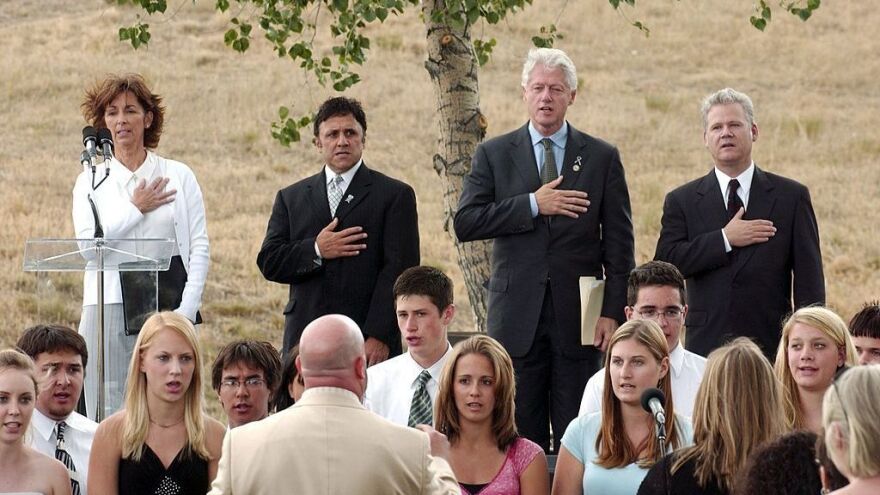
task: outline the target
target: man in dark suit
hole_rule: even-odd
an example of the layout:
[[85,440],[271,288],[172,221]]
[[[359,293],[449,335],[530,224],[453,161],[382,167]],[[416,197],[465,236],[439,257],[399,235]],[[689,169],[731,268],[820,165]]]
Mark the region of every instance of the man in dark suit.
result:
[[666,196],[655,259],[674,263],[686,278],[690,310],[687,316],[686,348],[694,352],[705,355],[738,335],[752,338],[772,361],[780,339],[782,319],[795,307],[824,302],[825,294],[818,228],[808,189],[795,181],[756,168],[751,156],[752,144],[759,136],[752,103],[748,96],[727,87],[707,97],[702,106],[705,145],[713,158],[714,169],[705,176],[675,189]]
[[[629,195],[618,151],[613,146],[577,130],[565,121],[565,113],[576,97],[577,77],[574,65],[565,53],[556,49],[536,49],[529,52],[522,74],[523,97],[531,120],[524,127],[481,144],[476,150],[470,174],[466,177],[453,227],[460,240],[494,239],[491,276],[488,285],[488,333],[501,342],[512,357],[517,379],[516,422],[521,433],[548,450],[551,441],[548,426],[552,423],[554,451],[558,451],[559,443],[569,422],[578,414],[579,398],[588,378],[600,367],[601,352],[618,323],[625,320],[627,274],[634,266],[634,244]],[[579,284],[581,275],[606,279],[603,307],[596,329],[595,346],[581,346]]]
[[366,118],[359,101],[337,96],[324,102],[317,113],[314,123],[314,141],[325,162],[323,170],[278,192],[257,262],[264,277],[273,282],[290,284],[289,300],[284,310],[285,318],[283,349],[285,353],[297,343],[305,326],[317,317],[332,313],[343,314],[353,319],[363,329],[368,364],[374,364],[401,353],[400,337],[395,315],[392,288],[394,282],[404,269],[419,264],[419,238],[415,194],[410,186],[367,167],[361,158],[365,142]]

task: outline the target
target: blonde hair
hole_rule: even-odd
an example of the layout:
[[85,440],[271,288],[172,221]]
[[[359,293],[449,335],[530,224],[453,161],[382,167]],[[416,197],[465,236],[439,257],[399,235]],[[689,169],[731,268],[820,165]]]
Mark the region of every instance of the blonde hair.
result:
[[728,493],[732,493],[735,478],[745,465],[750,453],[759,446],[782,435],[785,429],[780,388],[769,362],[755,343],[741,336],[728,344],[715,350],[709,355],[706,369],[697,393],[693,415],[694,445],[683,449],[677,454],[670,471],[672,475],[685,464],[691,461],[695,462],[694,474],[697,482],[703,489],[710,489],[710,482],[717,482],[717,487]]
[[492,419],[492,431],[499,450],[504,451],[511,445],[518,435],[514,419],[515,415],[515,380],[512,362],[508,353],[497,341],[486,335],[476,335],[456,344],[443,369],[435,405],[434,424],[437,430],[447,435],[450,443],[454,443],[460,436],[460,419],[454,396],[455,370],[460,358],[470,354],[478,354],[487,358],[492,365],[495,378],[495,401]]
[[783,408],[787,428],[794,430],[806,428],[801,407],[799,390],[790,371],[790,365],[787,351],[791,332],[796,323],[802,324],[819,330],[833,341],[839,351],[845,350],[845,365],[854,366],[857,362],[856,351],[845,322],[835,313],[828,308],[817,306],[800,308],[787,319],[783,327],[774,366],[775,375],[782,385]]
[[11,369],[17,370],[23,372],[30,377],[34,385],[35,400],[38,393],[38,382],[36,377],[36,373],[34,361],[26,354],[17,349],[8,349],[0,350],[0,371]]
[[[624,428],[621,404],[618,398],[614,395],[610,372],[612,350],[617,343],[627,340],[634,340],[646,348],[658,363],[669,356],[668,344],[662,331],[656,322],[648,320],[630,320],[615,331],[611,337],[605,357],[605,370],[602,406],[602,424],[596,440],[596,449],[598,456],[595,463],[604,468],[624,467],[636,461],[640,467],[649,467],[658,461],[665,453],[660,451],[659,442],[655,435],[650,435],[645,446],[647,453],[646,457],[639,457],[642,445],[631,445]],[[670,371],[660,379],[658,386],[665,396],[666,428],[669,440],[669,445],[673,450],[678,448],[682,442],[676,424],[673,404]]]
[[187,435],[187,447],[201,458],[211,459],[207,448],[205,426],[202,404],[202,384],[201,375],[202,361],[199,341],[192,323],[185,317],[170,310],[153,314],[147,319],[139,333],[129,367],[124,403],[126,412],[122,445],[122,456],[138,462],[141,458],[150,423],[147,401],[147,382],[145,373],[140,371],[143,355],[158,334],[164,330],[172,330],[184,338],[193,350],[194,360],[194,369],[191,381],[183,399],[185,404],[184,419]]
[[880,475],[880,420],[880,404],[876,399],[876,394],[880,387],[880,365],[855,366],[845,370],[826,392],[823,401],[823,426],[830,435],[832,424],[837,423],[846,441],[845,466],[855,478],[868,478]]

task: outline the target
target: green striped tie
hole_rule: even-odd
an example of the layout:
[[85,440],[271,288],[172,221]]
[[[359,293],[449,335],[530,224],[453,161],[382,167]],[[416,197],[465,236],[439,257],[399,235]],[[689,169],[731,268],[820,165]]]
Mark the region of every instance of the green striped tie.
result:
[[427,383],[431,378],[430,374],[427,370],[423,370],[417,378],[416,389],[413,395],[408,422],[408,426],[413,427],[420,424],[432,425],[432,407],[431,400],[426,387]]

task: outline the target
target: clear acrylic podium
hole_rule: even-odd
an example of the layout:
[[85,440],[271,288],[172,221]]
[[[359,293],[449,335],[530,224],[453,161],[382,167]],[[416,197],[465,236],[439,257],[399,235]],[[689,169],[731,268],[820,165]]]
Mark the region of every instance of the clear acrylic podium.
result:
[[[152,300],[141,301],[140,308],[149,308],[147,312],[157,311],[158,306],[158,293],[157,272],[168,270],[175,242],[171,239],[96,239],[34,239],[26,241],[23,269],[27,272],[122,271],[151,272],[152,288],[143,292]],[[104,277],[97,276],[97,308],[96,331],[98,338],[97,349],[90,349],[90,354],[96,359],[98,381],[95,420],[99,422],[104,418],[105,389],[104,356],[104,340],[106,336],[104,322]]]

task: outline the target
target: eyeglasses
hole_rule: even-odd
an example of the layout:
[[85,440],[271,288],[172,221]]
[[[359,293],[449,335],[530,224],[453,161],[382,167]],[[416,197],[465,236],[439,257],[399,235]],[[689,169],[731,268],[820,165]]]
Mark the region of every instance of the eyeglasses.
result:
[[682,308],[674,307],[669,307],[661,310],[655,308],[651,308],[636,310],[636,311],[642,318],[657,321],[662,314],[667,320],[677,320],[683,313]]
[[253,390],[259,388],[265,384],[265,380],[258,377],[250,377],[242,382],[236,379],[226,379],[221,381],[220,386],[221,389],[236,390],[243,384],[247,390]]

